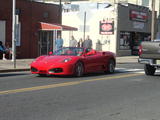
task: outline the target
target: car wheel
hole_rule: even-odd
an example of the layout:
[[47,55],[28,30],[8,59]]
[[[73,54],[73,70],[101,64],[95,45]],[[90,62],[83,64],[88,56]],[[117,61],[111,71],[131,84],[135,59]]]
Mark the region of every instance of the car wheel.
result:
[[81,77],[83,75],[84,71],[83,63],[82,62],[78,62],[77,64],[76,62],[75,69],[75,74],[73,74],[77,77]]
[[108,67],[107,71],[104,72],[112,74],[113,72],[114,74],[115,68],[115,64],[114,60],[110,59],[112,60],[109,60],[109,62],[107,66],[108,66],[107,69]]
[[48,75],[44,74],[37,74],[41,77],[46,77]]
[[145,64],[144,66],[144,70],[146,75],[154,75],[154,74],[156,70],[156,68],[155,67],[148,64]]

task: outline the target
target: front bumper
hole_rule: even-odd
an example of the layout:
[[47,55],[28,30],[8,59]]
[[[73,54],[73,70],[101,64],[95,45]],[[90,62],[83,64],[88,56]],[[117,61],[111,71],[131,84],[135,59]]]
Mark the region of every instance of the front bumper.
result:
[[139,58],[138,61],[139,63],[144,64],[153,64],[153,59],[145,59]]
[[144,64],[148,64],[152,66],[156,66],[160,67],[160,60],[152,59],[147,59],[139,58],[138,61],[139,63]]
[[72,64],[73,65],[69,64],[70,65],[67,64],[62,66],[58,65],[56,67],[56,65],[53,67],[46,67],[48,66],[44,67],[43,65],[43,67],[31,65],[30,69],[32,74],[39,74],[54,75],[72,75],[74,70],[74,65]]

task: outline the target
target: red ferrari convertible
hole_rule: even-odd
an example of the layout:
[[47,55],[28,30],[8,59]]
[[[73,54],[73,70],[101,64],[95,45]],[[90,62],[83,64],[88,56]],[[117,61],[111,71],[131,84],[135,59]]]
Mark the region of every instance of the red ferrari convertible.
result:
[[78,77],[82,76],[83,74],[88,73],[100,71],[103,71],[107,73],[114,73],[116,62],[115,54],[111,52],[99,52],[92,49],[88,49],[77,47],[63,47],[63,48],[58,50],[53,53],[50,53],[50,55],[46,55],[38,57],[36,60],[31,63],[30,68],[32,74],[39,74],[40,76],[53,75],[74,75]]

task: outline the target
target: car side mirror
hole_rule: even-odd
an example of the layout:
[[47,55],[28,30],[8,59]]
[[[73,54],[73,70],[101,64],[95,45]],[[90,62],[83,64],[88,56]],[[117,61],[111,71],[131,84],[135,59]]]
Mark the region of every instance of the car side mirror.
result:
[[94,55],[90,52],[88,52],[87,54],[86,52],[86,56]]
[[85,52],[84,54],[81,55],[84,57],[86,57],[87,56]]
[[97,54],[96,53],[96,52],[97,51],[93,50],[85,54],[88,56]]

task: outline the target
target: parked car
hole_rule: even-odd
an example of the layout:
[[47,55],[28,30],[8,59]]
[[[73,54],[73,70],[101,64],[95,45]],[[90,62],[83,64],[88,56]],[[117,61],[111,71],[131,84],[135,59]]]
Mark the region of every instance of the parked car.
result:
[[49,55],[40,56],[31,63],[30,68],[32,74],[39,74],[40,76],[53,75],[74,75],[79,77],[86,73],[96,72],[99,71],[103,71],[107,73],[114,73],[115,68],[116,64],[116,58],[114,53],[110,52],[99,52],[92,49],[87,49],[79,47],[62,47],[64,48],[60,49]]
[[139,60],[138,58],[139,63],[145,64],[144,65],[144,70],[146,75],[154,75],[156,70],[156,69],[160,68],[160,39],[156,39],[156,40],[148,42],[142,42],[139,50]]

